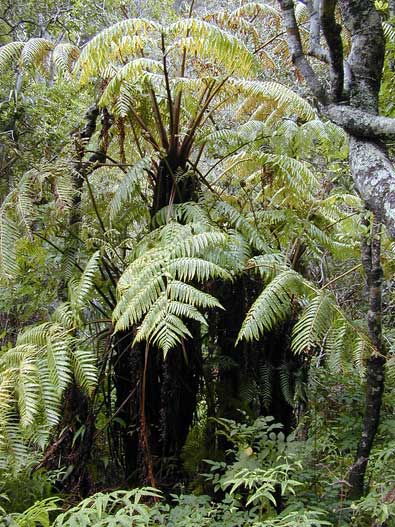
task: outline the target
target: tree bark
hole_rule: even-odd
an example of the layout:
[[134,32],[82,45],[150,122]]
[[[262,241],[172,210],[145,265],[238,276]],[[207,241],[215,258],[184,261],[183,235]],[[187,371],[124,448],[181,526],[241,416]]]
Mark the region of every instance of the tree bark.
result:
[[354,499],[360,498],[364,491],[364,478],[370,454],[379,423],[385,377],[385,371],[386,351],[382,336],[382,271],[380,258],[381,254],[380,245],[380,237],[381,225],[375,221],[373,225],[370,239],[362,242],[362,260],[366,275],[368,289],[369,309],[367,320],[369,337],[375,348],[367,362],[366,371],[366,387],[365,410],[362,433],[358,446],[354,463],[350,470],[348,481],[350,486],[349,496]]
[[[329,94],[308,61],[303,49],[294,11],[293,0],[279,0],[287,33],[288,46],[295,66],[303,76],[311,92],[320,104],[320,113],[345,130],[350,136],[350,171],[356,187],[367,206],[387,228],[391,237],[395,238],[395,171],[386,151],[385,141],[395,138],[395,119],[378,116],[378,97],[384,60],[385,41],[380,17],[370,0],[339,0],[343,22],[351,36],[351,50],[343,66],[343,53],[339,30],[333,16],[335,3],[331,0],[321,0],[321,23],[329,48],[331,89]],[[343,78],[343,89],[340,89],[340,83]],[[342,73],[343,68],[347,75]]]

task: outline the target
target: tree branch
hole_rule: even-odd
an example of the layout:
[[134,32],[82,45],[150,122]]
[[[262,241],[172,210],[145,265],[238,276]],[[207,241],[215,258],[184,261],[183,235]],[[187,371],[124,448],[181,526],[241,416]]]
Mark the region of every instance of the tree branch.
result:
[[344,129],[349,133],[354,136],[368,139],[395,140],[395,119],[382,116],[375,115],[359,109],[345,105],[337,105],[333,104],[322,108],[320,112],[333,122]]
[[287,40],[293,63],[297,69],[303,76],[309,87],[312,93],[321,103],[326,104],[328,101],[324,87],[319,80],[313,69],[309,63],[303,51],[299,29],[297,25],[294,8],[293,0],[278,0],[282,11],[284,24],[287,34]]
[[338,101],[342,98],[344,82],[343,55],[343,48],[341,36],[341,26],[335,22],[335,8],[338,0],[322,0],[321,7],[321,16],[320,16],[322,28],[329,50],[330,63],[331,93],[333,100]]

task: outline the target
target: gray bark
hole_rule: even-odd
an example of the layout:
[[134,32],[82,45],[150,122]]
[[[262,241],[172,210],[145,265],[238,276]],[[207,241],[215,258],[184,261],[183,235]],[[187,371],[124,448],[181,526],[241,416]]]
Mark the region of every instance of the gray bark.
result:
[[[302,46],[299,30],[296,23],[293,0],[279,0],[287,35],[288,46],[295,66],[303,76],[312,94],[320,104],[321,115],[343,128],[350,136],[350,170],[357,189],[367,206],[386,227],[390,235],[395,238],[395,172],[382,141],[395,139],[395,119],[378,116],[378,96],[384,59],[385,41],[380,18],[371,0],[339,0],[343,22],[351,36],[351,51],[344,62],[340,31],[334,19],[335,0],[321,0],[320,9],[320,21],[329,48],[331,91],[329,95],[308,60]],[[319,47],[316,9],[311,11],[314,15],[313,26],[314,46]]]
[[377,139],[385,141],[395,139],[395,119],[380,116],[346,105],[339,105],[333,104],[321,108],[321,113],[328,118],[334,123],[343,128],[350,134],[356,137],[373,140]]
[[375,349],[367,361],[366,370],[366,385],[365,408],[362,431],[353,465],[350,470],[348,479],[350,487],[349,494],[350,498],[358,499],[363,495],[365,472],[375,437],[379,424],[385,378],[386,349],[383,342],[382,333],[382,278],[383,274],[381,264],[381,225],[375,217],[369,239],[364,239],[362,245],[362,259],[367,281],[369,301],[369,309],[367,319],[369,337]]

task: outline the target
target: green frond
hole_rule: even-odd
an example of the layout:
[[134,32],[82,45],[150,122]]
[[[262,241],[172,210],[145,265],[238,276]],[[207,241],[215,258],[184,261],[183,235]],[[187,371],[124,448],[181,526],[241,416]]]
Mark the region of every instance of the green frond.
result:
[[54,325],[50,322],[46,322],[41,324],[32,326],[26,328],[18,335],[17,340],[17,345],[31,344],[40,347],[45,346],[47,341],[48,336],[52,334],[52,330],[54,329]]
[[276,174],[276,184],[278,189],[280,182],[290,190],[301,196],[305,201],[308,200],[314,202],[315,198],[314,195],[320,192],[322,188],[321,183],[317,176],[308,163],[291,157],[286,155],[249,152],[241,152],[228,158],[223,171],[219,178],[229,173],[236,175],[241,178],[247,178],[248,183],[256,180],[259,175],[259,168],[270,168],[274,170]]
[[78,282],[73,281],[71,288],[71,302],[72,308],[78,311],[85,304],[94,284],[94,278],[99,266],[100,252],[96,251],[90,258],[86,265],[84,270]]
[[296,140],[296,147],[301,154],[309,155],[314,147],[320,146],[322,153],[329,156],[336,151],[336,158],[345,159],[348,154],[348,137],[343,129],[328,121],[323,121],[319,119],[312,119],[298,128]]
[[136,162],[134,166],[130,168],[116,190],[112,199],[108,206],[107,213],[109,216],[110,220],[114,220],[125,204],[129,202],[134,194],[140,189],[140,184],[142,176],[144,176],[144,172],[150,168],[151,164],[151,158],[146,157]]
[[95,355],[93,351],[78,348],[71,350],[71,363],[74,376],[77,383],[83,390],[89,394],[91,394],[97,385],[98,374]]
[[329,370],[336,374],[345,369],[344,366],[349,363],[348,359],[345,359],[344,354],[348,327],[346,322],[339,317],[337,321],[335,321],[325,336],[322,347]]
[[64,302],[58,306],[52,316],[52,320],[56,323],[58,323],[64,327],[64,328],[69,329],[73,328],[74,324],[74,317],[71,305],[69,302]]
[[16,382],[15,389],[20,420],[22,428],[26,428],[33,424],[38,411],[40,384],[38,374],[38,369],[33,356],[29,353],[24,352],[21,361],[16,367]]
[[246,265],[246,270],[253,270],[259,275],[266,281],[271,280],[277,275],[286,270],[289,269],[285,256],[282,253],[270,252],[268,254],[260,255],[254,257],[249,260]]
[[1,47],[0,48],[0,69],[3,70],[10,64],[15,65],[18,63],[20,57],[25,44],[24,42],[18,41],[14,41],[16,42],[11,42]]
[[228,220],[231,226],[238,230],[246,239],[251,246],[262,252],[269,252],[267,243],[266,243],[256,225],[255,226],[247,220],[246,215],[242,213],[230,204],[220,200],[215,206],[215,210],[219,217]]
[[222,309],[220,302],[216,298],[209,294],[199,290],[187,283],[175,280],[173,280],[168,283],[167,292],[170,300],[174,300],[202,308],[212,308],[217,307]]
[[271,281],[255,301],[249,310],[243,323],[238,336],[238,341],[243,340],[259,340],[264,333],[269,331],[279,323],[287,318],[291,312],[294,299],[298,297],[302,289],[303,282],[301,276],[293,270],[289,269],[282,272]]
[[143,251],[128,267],[120,278],[118,285],[119,300],[114,310],[115,331],[125,330],[135,324],[140,323],[136,336],[136,341],[146,340],[159,346],[165,354],[173,347],[191,335],[183,320],[194,320],[202,324],[206,324],[200,309],[221,308],[220,304],[215,298],[187,282],[203,282],[213,278],[231,279],[231,275],[227,270],[209,259],[211,251],[224,245],[226,238],[223,233],[211,230],[207,223],[182,225],[175,222],[171,222],[155,231],[155,246]]
[[[183,238],[182,235],[187,233],[180,231],[181,236],[178,242],[170,250],[170,258],[185,257],[189,257],[201,254],[213,247],[219,247],[225,243],[226,237],[222,232],[211,231],[197,232]],[[166,237],[162,239],[166,242]],[[162,232],[167,232],[167,230]]]
[[296,354],[313,352],[316,347],[321,344],[324,337],[330,328],[334,319],[335,313],[332,297],[325,292],[320,292],[316,297],[311,300],[294,327],[292,334],[292,349]]
[[285,400],[290,406],[294,406],[294,391],[292,386],[292,382],[291,373],[289,368],[287,364],[283,363],[279,368],[279,376],[281,392]]
[[200,282],[203,282],[211,278],[221,278],[225,280],[230,280],[231,276],[228,271],[213,263],[202,258],[194,257],[181,257],[173,260],[171,262],[168,266],[168,270],[172,275],[180,280],[191,280],[195,279]]
[[360,372],[364,372],[366,361],[368,357],[375,353],[375,349],[372,343],[368,337],[362,333],[358,333],[354,341],[351,352],[352,356],[352,360],[354,364]]
[[303,98],[282,84],[270,81],[252,81],[242,80],[231,78],[228,82],[254,101],[256,105],[266,100],[274,100],[277,104],[282,106],[285,113],[294,114],[307,121],[316,118],[316,113],[310,104]]
[[206,58],[215,59],[217,63],[222,65],[225,69],[231,75],[237,71],[241,76],[248,76],[259,68],[259,62],[252,52],[251,53],[242,41],[230,33],[221,29],[214,25],[199,19],[193,18],[176,21],[167,28],[167,32],[171,35],[185,35],[185,37],[179,39],[180,49],[184,48],[196,54],[201,58]]
[[359,252],[359,245],[356,239],[353,244],[350,239],[342,241],[339,241],[336,231],[334,233],[325,229],[321,229],[316,225],[312,223],[308,223],[306,231],[307,230],[308,245],[312,253],[320,254],[323,252],[319,249],[323,248],[329,251],[339,259],[347,259],[354,256],[358,256]]
[[231,12],[231,15],[237,17],[243,16],[246,17],[257,17],[264,18],[268,16],[273,18],[277,20],[277,22],[281,22],[281,15],[280,11],[268,4],[260,2],[248,2]]
[[88,42],[83,49],[75,67],[75,71],[80,74],[80,83],[86,83],[90,78],[103,74],[111,62],[122,63],[125,57],[135,56],[140,55],[149,40],[149,35],[153,32],[159,32],[161,27],[158,23],[142,18],[132,18],[117,23],[101,32]]
[[0,209],[0,278],[7,280],[11,279],[18,273],[18,266],[16,258],[16,244],[20,236],[18,228],[14,221],[5,215],[4,209]]
[[263,405],[267,409],[270,405],[272,400],[272,383],[273,367],[269,362],[265,361],[260,361],[259,366],[258,376],[260,391],[260,397]]
[[72,44],[68,43],[63,43],[56,45],[53,51],[52,58],[53,61],[59,74],[67,79],[71,78],[71,72],[74,64],[77,60],[80,54],[80,51],[78,47]]
[[203,17],[204,20],[217,25],[224,29],[232,30],[240,33],[246,38],[250,37],[255,47],[259,46],[259,32],[255,24],[237,14],[237,11],[230,13],[226,11],[218,11],[209,13]]
[[64,336],[59,335],[56,337],[48,337],[46,345],[46,353],[49,379],[52,385],[58,392],[62,392],[67,386],[71,380],[71,370],[70,359],[68,353],[69,344]]
[[[60,420],[61,402],[61,396],[62,394],[51,381],[51,375],[48,366],[48,360],[43,352],[43,355],[38,357],[36,361],[40,383],[40,396],[39,405],[44,418],[45,426],[47,433],[48,433],[50,429],[58,424]],[[40,412],[37,420],[41,421]]]
[[11,199],[14,205],[14,211],[16,214],[20,226],[27,234],[31,235],[31,225],[33,220],[36,216],[36,212],[33,201],[34,201],[34,191],[31,178],[29,173],[26,173],[20,180],[16,189],[11,193]]
[[74,187],[73,174],[70,170],[68,166],[64,166],[60,165],[53,175],[53,185],[55,193],[56,199],[56,203],[62,210],[66,208],[71,208],[73,204],[73,201],[76,191]]
[[21,65],[25,67],[35,66],[36,67],[40,67],[45,69],[45,61],[48,60],[50,54],[53,49],[54,45],[51,41],[43,38],[32,38],[26,42],[23,48],[20,59]]
[[160,72],[163,70],[163,66],[160,61],[148,58],[136,58],[120,68],[113,77],[106,87],[99,102],[100,106],[104,106],[112,104],[114,98],[118,96],[120,92],[121,86],[124,81],[131,83],[138,81],[140,82],[143,74],[149,72]]

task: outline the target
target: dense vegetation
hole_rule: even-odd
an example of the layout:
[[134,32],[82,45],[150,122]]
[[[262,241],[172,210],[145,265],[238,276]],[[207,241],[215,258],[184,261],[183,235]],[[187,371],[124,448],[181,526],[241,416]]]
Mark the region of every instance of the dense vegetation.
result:
[[395,6],[390,2],[347,0],[200,3],[92,1],[3,2],[0,6],[0,323],[0,525],[27,527],[119,526],[318,527],[323,525],[365,527],[395,525],[395,427],[394,241],[395,175],[391,161],[395,134],[393,86]]

